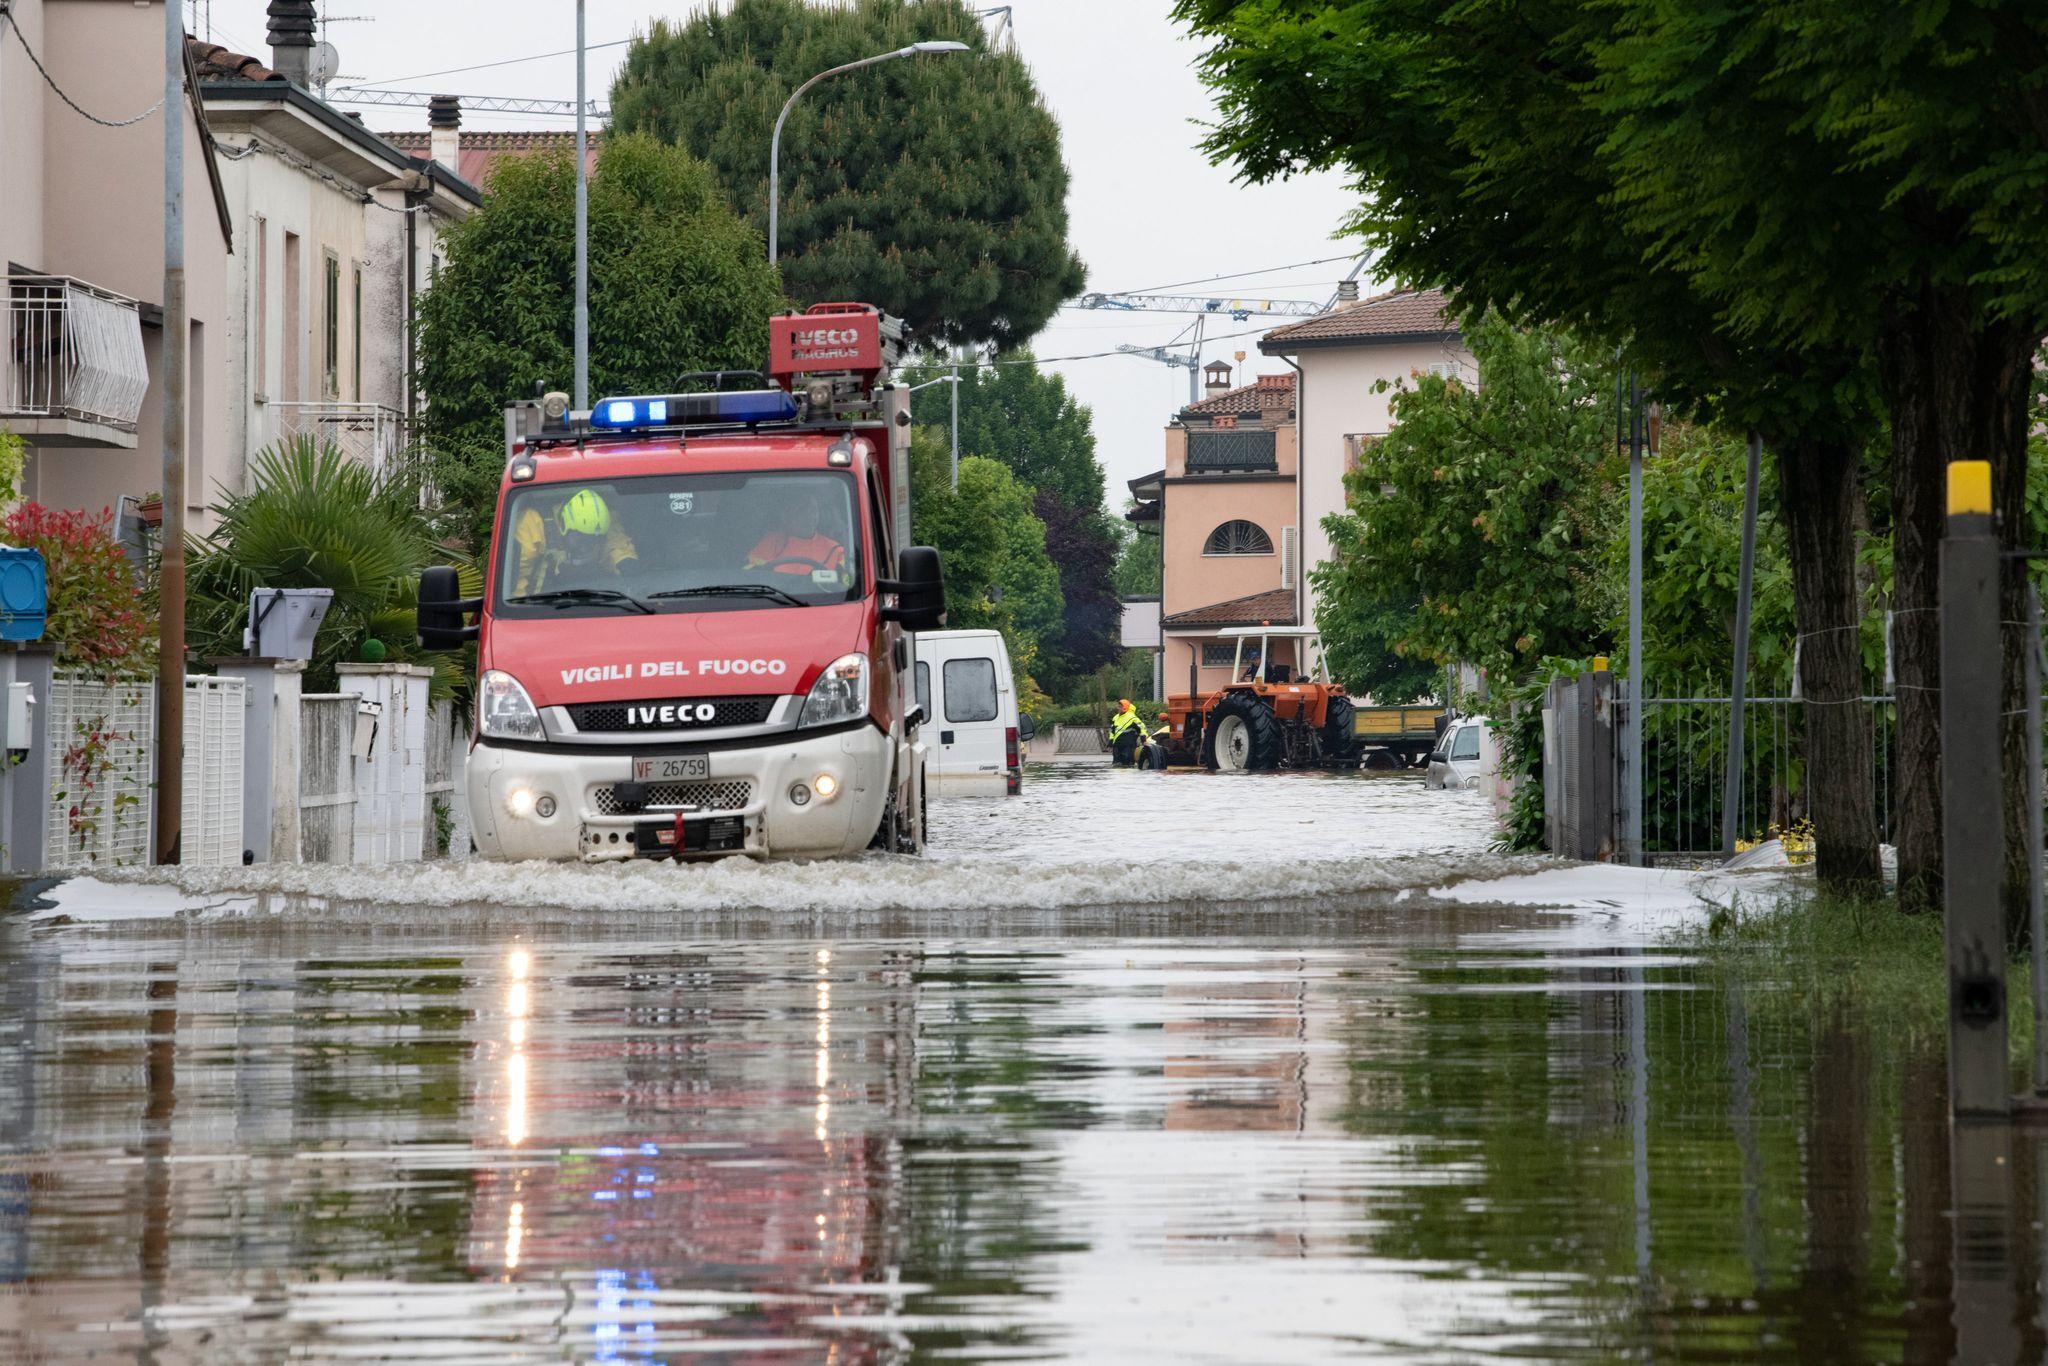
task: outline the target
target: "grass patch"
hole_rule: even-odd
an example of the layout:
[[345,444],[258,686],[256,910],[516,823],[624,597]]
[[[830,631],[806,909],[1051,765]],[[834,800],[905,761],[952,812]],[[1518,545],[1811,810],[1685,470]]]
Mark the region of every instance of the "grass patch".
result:
[[[1718,909],[1705,926],[1678,932],[1677,942],[1696,955],[1704,970],[1733,979],[1789,1007],[1827,1009],[1845,1006],[1882,1013],[1892,1026],[1914,1034],[1947,1032],[1948,988],[1943,918],[1901,913],[1891,898],[1848,898],[1811,891],[1760,904],[1740,903]],[[2033,1018],[2029,960],[2022,954],[2007,962],[2008,1037],[2016,1061],[2030,1056]]]

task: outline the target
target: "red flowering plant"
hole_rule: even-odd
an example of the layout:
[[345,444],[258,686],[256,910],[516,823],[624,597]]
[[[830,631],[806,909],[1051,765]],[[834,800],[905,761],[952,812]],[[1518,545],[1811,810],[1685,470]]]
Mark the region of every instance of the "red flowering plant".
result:
[[48,589],[47,622],[44,639],[56,647],[61,662],[91,670],[108,678],[145,676],[154,670],[157,629],[127,555],[109,533],[111,514],[51,509],[35,502],[24,502],[5,515],[4,527],[8,544],[40,550],[45,560]]

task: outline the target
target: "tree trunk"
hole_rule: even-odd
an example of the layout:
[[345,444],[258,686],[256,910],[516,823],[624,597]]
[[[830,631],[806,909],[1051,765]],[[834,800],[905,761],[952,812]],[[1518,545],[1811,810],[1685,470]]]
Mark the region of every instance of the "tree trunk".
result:
[[1857,533],[1862,497],[1857,450],[1817,439],[1773,445],[1778,454],[1780,509],[1786,530],[1794,588],[1806,761],[1805,797],[1814,824],[1818,881],[1823,890],[1844,895],[1869,895],[1881,889],[1872,719],[1865,695],[1860,635],[1864,606],[1857,568]]
[[[2039,328],[1978,321],[1965,292],[1926,287],[1890,306],[1880,342],[1881,373],[1893,423],[1894,573],[1894,665],[1898,702],[1898,752],[1894,814],[1902,910],[1938,910],[1941,906],[1943,866],[1939,642],[1939,551],[1946,524],[1946,466],[1955,460],[1984,459],[1992,463],[1994,506],[2002,544],[2015,548],[2025,533],[2026,413]],[[2026,898],[2025,755],[2021,664],[2022,576],[2015,572],[2006,578],[2001,659],[2006,717],[2002,779],[2005,793],[2007,925],[2014,930],[2024,926]]]

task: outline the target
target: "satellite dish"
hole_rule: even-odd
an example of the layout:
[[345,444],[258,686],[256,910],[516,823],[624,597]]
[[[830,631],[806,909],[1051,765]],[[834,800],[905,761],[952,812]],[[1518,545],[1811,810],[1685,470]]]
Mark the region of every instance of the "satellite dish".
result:
[[308,78],[310,83],[324,88],[340,71],[338,50],[330,43],[323,40],[313,46],[309,59]]

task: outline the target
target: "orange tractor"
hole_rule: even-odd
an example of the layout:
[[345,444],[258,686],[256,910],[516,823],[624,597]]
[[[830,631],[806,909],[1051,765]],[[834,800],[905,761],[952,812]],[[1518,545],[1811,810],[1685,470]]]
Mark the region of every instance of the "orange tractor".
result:
[[1229,683],[1207,693],[1174,694],[1167,699],[1166,726],[1156,738],[1167,763],[1230,771],[1261,771],[1279,768],[1357,767],[1364,749],[1356,730],[1354,704],[1329,674],[1318,633],[1312,628],[1248,627],[1221,632],[1236,643]]

